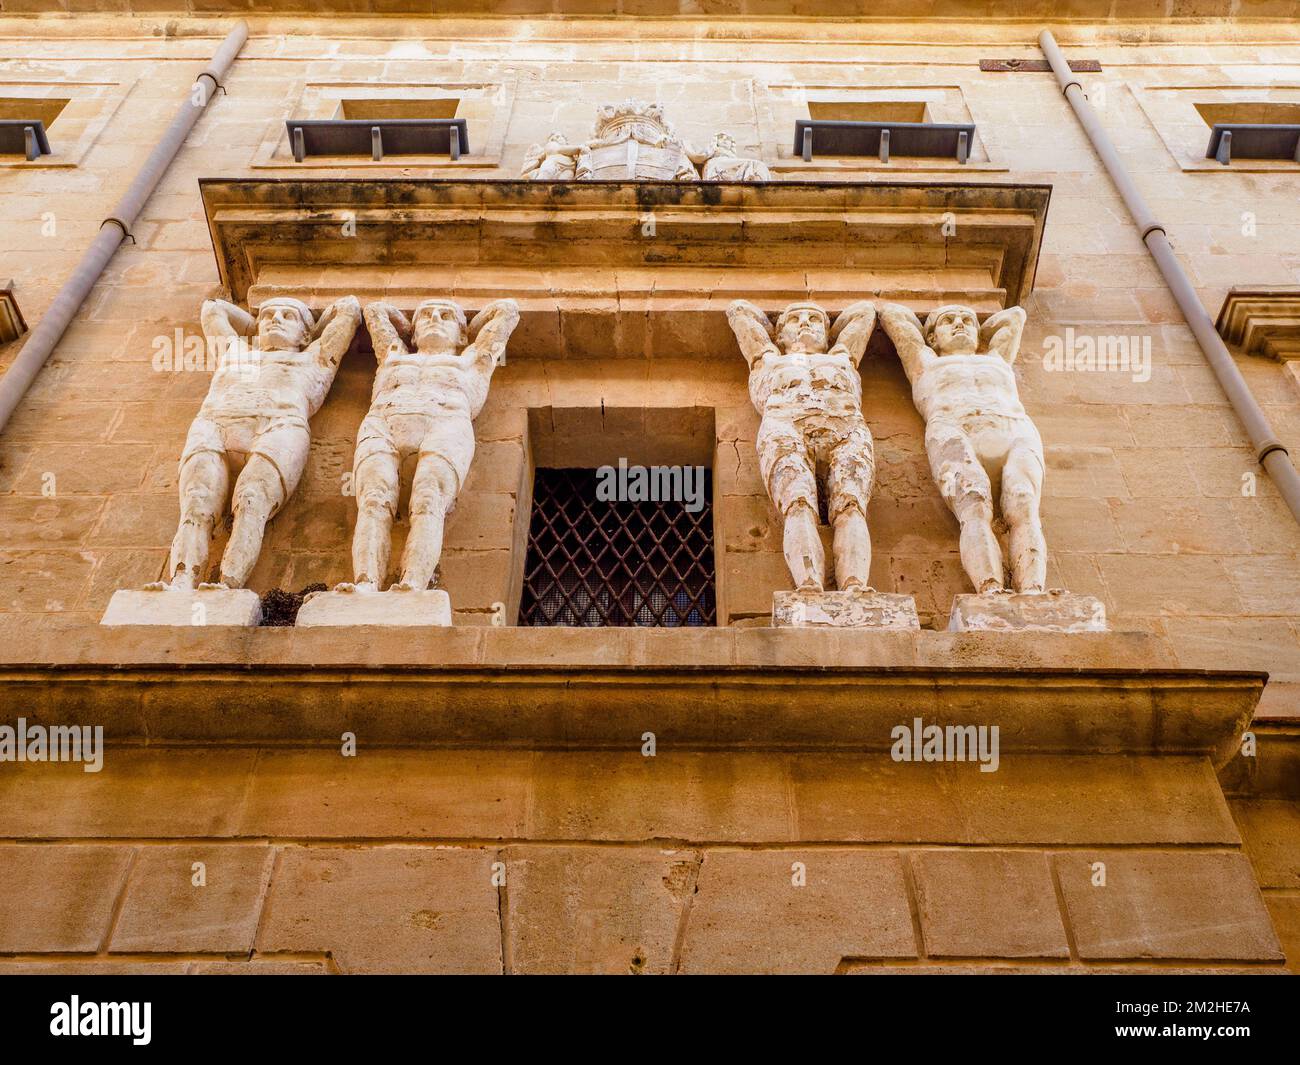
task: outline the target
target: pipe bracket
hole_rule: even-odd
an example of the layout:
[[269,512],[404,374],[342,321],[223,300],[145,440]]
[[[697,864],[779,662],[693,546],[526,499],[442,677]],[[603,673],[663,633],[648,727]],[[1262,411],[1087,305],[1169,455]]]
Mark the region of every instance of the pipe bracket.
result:
[[1168,239],[1168,234],[1162,223],[1154,222],[1146,226],[1141,232],[1140,239],[1145,243],[1148,236],[1154,232],[1159,232]]
[[123,239],[129,240],[133,245],[137,242],[130,231],[126,223],[114,216],[108,216],[101,224],[101,229],[109,225],[116,225],[121,231],[123,235]]
[[215,73],[209,69],[200,73],[195,80],[197,85],[199,80],[206,77],[212,82],[214,90],[228,95],[227,91]]
[[1289,451],[1277,438],[1272,438],[1263,442],[1258,448],[1257,459],[1260,465],[1264,465],[1266,458],[1271,454],[1275,452],[1280,452],[1285,456],[1289,457]]

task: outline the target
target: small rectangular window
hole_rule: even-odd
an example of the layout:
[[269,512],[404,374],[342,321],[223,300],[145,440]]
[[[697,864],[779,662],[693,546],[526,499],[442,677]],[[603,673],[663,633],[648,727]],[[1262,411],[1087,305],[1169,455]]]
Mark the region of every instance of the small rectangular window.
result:
[[47,131],[71,100],[66,98],[13,97],[0,97],[0,120],[36,120],[42,122]]
[[[711,471],[703,470],[702,504],[693,511],[687,502],[661,498],[674,493],[656,492],[657,501],[620,501],[597,497],[602,474],[593,468],[537,468],[535,478],[519,624],[526,626],[713,626],[716,622]],[[686,472],[680,467],[647,467],[650,477],[661,471]]]
[[1205,155],[1224,165],[1229,165],[1233,158],[1292,160],[1300,163],[1300,103],[1253,101],[1239,101],[1223,103],[1195,103],[1196,110],[1212,130]]
[[890,122],[919,123],[931,121],[928,104],[924,101],[808,101],[809,117],[815,121]]
[[345,99],[340,102],[337,117],[349,120],[423,119],[452,119],[456,117],[460,101],[457,97],[416,99],[396,98],[367,98]]

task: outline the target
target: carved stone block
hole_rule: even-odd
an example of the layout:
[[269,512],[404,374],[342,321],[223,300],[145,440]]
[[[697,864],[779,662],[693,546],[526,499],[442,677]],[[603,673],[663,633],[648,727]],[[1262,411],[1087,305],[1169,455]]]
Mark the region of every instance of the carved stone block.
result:
[[100,624],[113,626],[130,625],[178,626],[185,627],[224,626],[256,627],[261,621],[260,597],[249,589],[193,588],[169,588],[140,590],[128,589],[115,591]]
[[298,613],[296,623],[300,627],[355,626],[450,626],[452,622],[450,599],[446,591],[439,589],[421,591],[401,590],[380,592],[359,590],[318,592],[307,597]]
[[1009,631],[1106,632],[1108,628],[1104,604],[1095,597],[1055,590],[1036,594],[991,593],[979,595],[963,594],[954,597],[948,631]]
[[773,627],[872,628],[894,630],[920,630],[919,621],[913,596],[854,589],[845,591],[776,591],[773,600]]

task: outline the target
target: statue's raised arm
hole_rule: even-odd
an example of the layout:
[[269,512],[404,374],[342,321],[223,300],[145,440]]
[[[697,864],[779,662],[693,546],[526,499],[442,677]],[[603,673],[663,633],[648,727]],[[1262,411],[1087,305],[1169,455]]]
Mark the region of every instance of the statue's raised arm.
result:
[[464,354],[483,375],[489,378],[496,367],[504,362],[506,347],[511,335],[518,324],[520,315],[517,301],[506,298],[492,301],[480,310],[469,323],[468,330],[470,346]]
[[251,335],[255,326],[255,320],[253,316],[234,304],[221,299],[210,299],[203,302],[200,313],[200,320],[202,328],[207,337],[214,340],[220,338],[247,337]]
[[849,305],[837,316],[830,335],[834,345],[830,353],[842,353],[848,356],[855,367],[860,364],[875,326],[877,315],[875,305],[866,299]]
[[727,318],[742,353],[751,369],[768,353],[779,354],[779,350],[775,345],[773,328],[765,313],[753,303],[743,300],[734,300],[727,309]]
[[914,383],[937,357],[927,344],[922,324],[915,313],[901,304],[881,303],[878,308],[880,324],[892,341],[909,380]]
[[347,296],[338,300],[326,309],[317,324],[314,339],[318,345],[317,360],[323,366],[336,367],[350,346],[362,319],[362,312],[359,300],[354,296]]
[[1018,354],[1021,340],[1026,321],[1026,312],[1020,306],[1013,306],[994,313],[985,321],[980,330],[980,341],[988,352],[999,355],[1009,364],[1013,364]]
[[381,362],[387,354],[395,348],[404,352],[409,350],[408,339],[411,335],[411,324],[403,312],[392,305],[382,301],[375,301],[365,306],[364,319],[371,338],[376,359]]

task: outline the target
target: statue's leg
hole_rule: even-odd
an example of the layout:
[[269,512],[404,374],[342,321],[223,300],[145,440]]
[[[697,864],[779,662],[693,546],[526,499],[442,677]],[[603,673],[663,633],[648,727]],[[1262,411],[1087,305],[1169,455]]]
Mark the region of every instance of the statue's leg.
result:
[[828,511],[833,527],[833,542],[836,584],[841,591],[853,588],[866,589],[869,585],[872,550],[866,514],[874,478],[874,450],[871,435],[865,424],[859,421],[835,445],[831,452],[827,479],[828,497]]
[[392,550],[391,533],[400,493],[400,454],[382,420],[367,417],[361,428],[354,458],[353,489],[357,500],[358,512],[352,547],[353,574],[356,587],[378,591],[387,579]]
[[958,428],[944,425],[927,427],[926,446],[933,477],[943,498],[960,523],[960,555],[964,569],[978,593],[1004,589],[1004,569],[1001,548],[992,526],[993,516],[992,492],[989,478],[968,436]]
[[310,447],[310,434],[305,427],[283,426],[268,430],[259,436],[247,463],[236,480],[232,495],[233,527],[221,564],[221,582],[231,588],[243,588],[259,557],[267,523],[281,508],[295,489],[305,467]]
[[436,418],[422,442],[411,489],[410,526],[402,561],[401,587],[415,590],[428,589],[441,555],[445,521],[452,508],[472,461],[475,445],[472,423],[467,416],[444,415]]
[[229,489],[229,472],[224,454],[211,449],[189,452],[181,464],[179,483],[180,520],[172,546],[167,580],[175,587],[193,588],[204,576],[215,527],[225,507]]
[[1037,440],[1019,439],[1012,446],[1003,468],[1001,503],[1003,516],[1008,526],[1011,574],[1014,589],[1018,592],[1041,592],[1045,589],[1047,552],[1041,521],[1040,508],[1044,467],[1041,444]]
[[817,490],[814,467],[803,434],[791,423],[765,416],[761,425],[757,444],[760,467],[771,499],[783,517],[783,551],[795,586],[800,590],[821,591],[825,585],[825,557],[818,529]]

